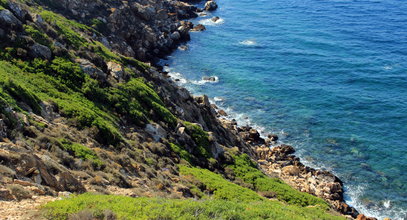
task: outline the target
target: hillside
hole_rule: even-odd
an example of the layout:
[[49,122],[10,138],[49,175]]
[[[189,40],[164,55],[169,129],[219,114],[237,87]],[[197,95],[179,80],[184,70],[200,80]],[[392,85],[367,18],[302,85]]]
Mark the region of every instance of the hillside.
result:
[[[60,197],[64,199],[43,205],[38,213],[23,215],[0,210],[6,216],[21,218],[74,219],[187,219],[195,218],[246,219],[345,219],[338,211],[356,217],[357,211],[343,203],[341,182],[331,174],[325,174],[305,167],[292,155],[293,149],[285,144],[272,152],[263,145],[275,141],[275,137],[265,141],[254,129],[237,126],[234,122],[219,117],[219,109],[210,104],[206,96],[192,96],[186,89],[178,87],[155,62],[177,48],[180,43],[189,39],[189,31],[194,27],[192,23],[184,20],[194,17],[202,10],[188,3],[177,1],[143,0],[137,1],[89,0],[0,0],[0,196],[2,204],[16,206],[25,201],[52,201]],[[290,167],[299,171],[287,171],[286,181],[290,182],[293,175],[315,174],[320,190],[312,195],[297,190],[295,184],[288,185],[278,178],[270,177],[269,167],[273,160],[286,162],[278,168]],[[263,161],[261,169],[256,160]]]

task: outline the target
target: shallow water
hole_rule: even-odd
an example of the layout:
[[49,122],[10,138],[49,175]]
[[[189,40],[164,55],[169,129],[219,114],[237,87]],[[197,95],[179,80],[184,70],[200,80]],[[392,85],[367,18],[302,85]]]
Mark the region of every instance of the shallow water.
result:
[[[218,0],[219,10],[205,17],[200,17],[192,22],[206,24],[207,31],[200,33],[192,33],[192,40],[188,42],[189,50],[177,51],[164,63],[170,63],[170,71],[181,79],[180,83],[197,94],[205,93],[219,105],[225,108],[242,122],[256,124],[265,134],[272,132],[279,134],[281,141],[296,146],[297,153],[307,165],[331,170],[345,182],[347,201],[365,214],[377,217],[391,217],[395,219],[407,219],[407,30],[407,2],[399,0],[239,0]],[[200,79],[204,76],[217,76],[218,82],[205,83]],[[216,23],[207,20],[216,15],[222,19]]]

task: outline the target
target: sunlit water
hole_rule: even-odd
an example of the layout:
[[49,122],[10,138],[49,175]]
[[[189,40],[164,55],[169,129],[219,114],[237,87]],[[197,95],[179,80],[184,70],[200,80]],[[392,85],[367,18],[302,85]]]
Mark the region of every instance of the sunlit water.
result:
[[[365,214],[377,217],[391,217],[395,219],[407,219],[407,6],[407,2],[400,0],[249,0],[218,0],[219,10],[205,17],[198,18],[192,22],[206,25],[207,31],[200,33],[192,33],[192,40],[188,42],[189,50],[178,50],[164,62],[170,64],[171,75],[179,79],[179,83],[197,94],[206,94],[217,104],[225,108],[243,123],[255,124],[266,134],[270,132],[279,134],[281,141],[295,146],[298,154],[307,165],[331,170],[345,182],[347,201]],[[217,81],[210,83],[201,80],[203,76],[217,76]],[[222,18],[215,23],[210,20],[213,15]]]

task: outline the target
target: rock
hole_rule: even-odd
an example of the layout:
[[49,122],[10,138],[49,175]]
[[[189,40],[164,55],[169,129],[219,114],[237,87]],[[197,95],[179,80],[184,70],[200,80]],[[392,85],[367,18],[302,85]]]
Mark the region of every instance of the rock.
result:
[[184,51],[188,50],[188,46],[186,45],[181,45],[177,48],[180,50]]
[[215,1],[211,0],[209,2],[208,0],[205,4],[204,9],[208,11],[212,11],[217,9],[218,7],[217,3]]
[[15,199],[10,190],[8,189],[0,189],[0,200],[10,201]]
[[95,79],[102,81],[106,80],[107,75],[101,70],[98,68],[92,63],[88,60],[79,58],[75,60],[80,66],[83,71],[90,76]]
[[6,35],[5,31],[1,28],[0,29],[0,39],[5,37]]
[[80,182],[75,178],[68,172],[62,172],[60,175],[59,181],[61,186],[61,189],[65,191],[80,193],[82,193],[86,192],[86,190],[82,183]]
[[33,186],[33,183],[26,181],[16,179],[12,182],[15,184],[21,185],[24,186]]
[[29,14],[26,10],[22,9],[20,5],[15,2],[10,1],[8,6],[15,16],[19,17],[17,18],[23,21],[28,19],[31,20],[33,19],[29,16]]
[[109,72],[116,80],[120,81],[122,80],[125,73],[123,68],[122,65],[121,65],[111,61],[107,63],[107,67]]
[[195,26],[194,27],[191,31],[198,32],[206,30],[206,28],[203,24],[199,24]]
[[227,116],[228,114],[222,109],[221,108],[218,112],[219,115],[222,116]]
[[172,33],[170,37],[171,37],[172,40],[179,40],[181,37],[180,33],[177,31],[176,31]]
[[51,59],[52,53],[50,49],[46,46],[36,43],[30,47],[30,56],[34,58],[38,58],[47,59],[47,60]]
[[8,28],[8,27],[15,28],[21,28],[22,26],[22,22],[17,18],[13,15],[13,13],[6,9],[2,10],[0,10],[0,26]]
[[376,218],[370,217],[366,217],[365,215],[361,214],[359,214],[356,219],[357,220],[378,220]]
[[269,140],[270,138],[270,141],[277,141],[278,140],[278,136],[275,134],[269,134],[268,137]]
[[299,168],[291,165],[289,166],[283,167],[282,170],[282,174],[292,176],[298,176],[300,172]]
[[67,197],[71,195],[73,193],[65,191],[61,191],[59,192],[58,193],[58,197]]
[[160,141],[161,138],[165,138],[167,137],[167,133],[159,124],[153,123],[151,124],[147,124],[145,129],[153,138],[156,142]]
[[195,96],[194,98],[197,103],[202,106],[210,107],[210,105],[209,98],[205,95],[201,95],[203,96]]
[[0,119],[0,140],[4,139],[2,138],[7,138],[7,128],[6,124],[5,124],[3,119]]
[[217,22],[220,18],[217,16],[213,17],[210,19],[214,22]]
[[217,81],[217,77],[213,76],[206,76],[202,77],[202,80],[210,82],[216,82]]
[[54,176],[49,173],[44,163],[35,155],[24,154],[20,156],[20,160],[19,165],[16,169],[18,174],[24,176],[29,177],[33,177],[35,182],[47,185],[57,190],[60,190],[61,188],[59,183]]

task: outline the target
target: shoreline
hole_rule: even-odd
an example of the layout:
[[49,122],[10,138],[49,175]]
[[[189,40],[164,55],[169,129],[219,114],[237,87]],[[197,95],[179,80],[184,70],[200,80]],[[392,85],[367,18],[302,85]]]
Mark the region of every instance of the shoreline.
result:
[[[305,192],[323,199],[335,210],[344,215],[356,219],[361,219],[374,220],[374,217],[367,217],[359,212],[353,207],[346,203],[344,196],[344,186],[342,181],[335,175],[328,171],[317,168],[313,168],[305,165],[301,162],[301,158],[294,155],[295,150],[292,146],[282,143],[278,143],[278,136],[274,134],[268,134],[268,138],[261,136],[258,130],[252,127],[254,125],[248,124],[246,126],[238,125],[236,119],[228,117],[228,113],[224,110],[218,107],[215,103],[211,102],[210,106],[216,111],[218,119],[223,127],[239,137],[256,152],[252,159],[255,160],[259,168],[266,174],[271,177],[275,177],[280,179],[294,188],[302,192]],[[169,73],[164,68],[168,65],[162,65],[155,63],[165,76]],[[178,79],[168,76],[176,85],[185,88],[184,85],[178,85]],[[189,39],[177,45],[188,45]],[[197,97],[189,89],[188,91],[195,97]],[[192,4],[200,3],[203,1],[196,1]],[[207,100],[207,95],[203,95]]]

